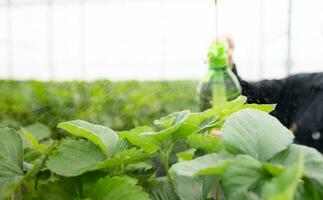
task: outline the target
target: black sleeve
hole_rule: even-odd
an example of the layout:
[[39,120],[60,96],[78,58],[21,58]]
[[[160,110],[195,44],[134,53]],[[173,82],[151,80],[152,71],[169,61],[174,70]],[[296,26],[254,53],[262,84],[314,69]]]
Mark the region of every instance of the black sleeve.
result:
[[248,103],[267,104],[274,103],[278,103],[282,92],[286,83],[286,79],[272,80],[265,80],[257,82],[252,83],[242,80],[239,76],[237,72],[236,66],[234,65],[232,69],[232,70],[236,75],[241,85],[242,89],[242,94],[248,98]]

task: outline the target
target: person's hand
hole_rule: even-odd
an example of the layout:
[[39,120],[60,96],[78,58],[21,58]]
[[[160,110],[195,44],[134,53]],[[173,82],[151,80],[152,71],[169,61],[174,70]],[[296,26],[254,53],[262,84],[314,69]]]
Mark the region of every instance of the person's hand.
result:
[[216,130],[212,130],[211,133],[212,136],[216,137],[220,137],[221,136],[221,132]]
[[223,35],[225,36],[222,36],[216,39],[216,41],[221,42],[227,42],[228,46],[228,48],[227,53],[230,66],[232,66],[234,64],[233,57],[235,45],[232,37],[228,35]]

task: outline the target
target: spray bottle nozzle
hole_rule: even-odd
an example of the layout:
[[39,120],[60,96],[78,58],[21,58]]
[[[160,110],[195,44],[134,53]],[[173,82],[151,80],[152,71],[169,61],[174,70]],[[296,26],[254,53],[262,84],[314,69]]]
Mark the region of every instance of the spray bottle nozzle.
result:
[[213,41],[211,45],[208,54],[209,62],[209,66],[211,69],[222,68],[226,67],[229,65],[228,50],[228,43],[224,41]]

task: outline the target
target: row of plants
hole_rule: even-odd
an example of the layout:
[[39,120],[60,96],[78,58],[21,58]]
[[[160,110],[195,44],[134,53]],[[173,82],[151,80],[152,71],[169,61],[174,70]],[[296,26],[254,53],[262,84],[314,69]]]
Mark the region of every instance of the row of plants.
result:
[[16,128],[39,122],[49,126],[51,130],[55,133],[60,130],[55,127],[60,122],[75,119],[81,119],[89,122],[111,127],[115,130],[121,130],[130,129],[143,124],[147,124],[157,117],[179,110],[188,109],[194,111],[198,110],[198,104],[196,100],[196,82],[190,81],[166,81],[144,82],[131,81],[117,82],[105,81],[83,82],[52,82],[30,81],[14,81],[2,80],[0,83],[0,127],[4,127],[8,126]]
[[[264,105],[246,104],[246,97],[239,97],[238,99],[199,113],[191,112],[187,110],[176,112],[154,121],[154,127],[142,126],[130,130],[116,131],[104,126],[96,125],[80,120],[76,120],[58,123],[57,127],[70,134],[65,138],[60,140],[53,140],[48,137],[41,138],[30,129],[22,128],[18,131],[8,128],[0,128],[0,199],[48,199],[63,200],[67,199],[118,200],[184,200],[251,199],[278,200],[301,199],[323,199],[323,156],[314,149],[292,143],[294,135],[275,118],[268,114],[274,109],[275,105]],[[221,130],[221,137],[212,136],[211,130]]]

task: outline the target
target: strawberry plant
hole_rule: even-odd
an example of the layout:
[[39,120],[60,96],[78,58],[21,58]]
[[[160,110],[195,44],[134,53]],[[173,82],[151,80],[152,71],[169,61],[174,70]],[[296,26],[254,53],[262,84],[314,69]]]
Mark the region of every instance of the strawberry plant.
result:
[[106,80],[87,82],[73,81],[61,82],[28,81],[6,80],[0,80],[0,127],[9,127],[16,128],[33,124],[36,122],[44,124],[49,127],[52,134],[56,139],[65,133],[55,127],[59,122],[80,119],[93,123],[111,127],[115,130],[128,130],[143,124],[145,125],[151,123],[154,119],[169,113],[184,109],[188,109],[192,111],[198,111],[198,106],[197,99],[193,98],[196,94],[196,89],[197,83],[193,81],[121,81],[113,82]]
[[[0,199],[56,199],[85,199],[100,200],[104,199],[123,200],[198,200],[221,199],[262,199],[266,200],[293,199],[323,199],[323,156],[314,149],[292,143],[295,136],[276,119],[268,114],[274,109],[274,105],[265,105],[245,104],[247,98],[239,97],[238,99],[199,113],[193,113],[187,110],[176,112],[155,121],[153,127],[144,126],[125,131],[116,132],[109,128],[79,120],[63,122],[58,124],[58,128],[68,132],[69,136],[61,140],[39,140],[30,129],[22,128],[18,131],[8,128],[0,128]],[[210,132],[214,130],[221,130],[221,137],[214,137]]]

